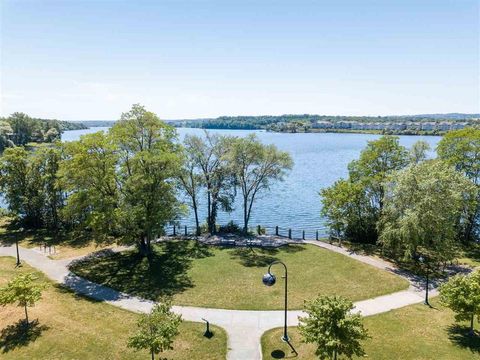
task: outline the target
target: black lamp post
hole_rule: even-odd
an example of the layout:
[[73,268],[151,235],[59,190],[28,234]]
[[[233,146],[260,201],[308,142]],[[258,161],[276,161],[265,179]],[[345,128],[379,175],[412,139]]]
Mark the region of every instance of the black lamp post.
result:
[[428,260],[423,256],[419,256],[418,260],[419,260],[420,263],[425,265],[426,271],[426,288],[425,299],[424,304],[430,306],[428,299],[429,287],[429,267]]
[[[19,253],[18,238],[18,236],[14,239],[16,239],[16,254],[17,258],[16,263],[16,267],[22,266],[21,265]],[[24,228],[21,228],[19,229],[20,233],[23,233]]]
[[284,302],[285,306],[284,311],[284,333],[282,337],[282,341],[289,342],[289,338],[287,334],[287,279],[288,281],[287,272],[287,268],[285,264],[283,262],[279,261],[274,261],[269,265],[268,269],[267,274],[264,275],[262,280],[265,286],[273,286],[276,282],[276,276],[274,275],[270,272],[272,265],[277,264],[282,264],[285,270],[285,295]]

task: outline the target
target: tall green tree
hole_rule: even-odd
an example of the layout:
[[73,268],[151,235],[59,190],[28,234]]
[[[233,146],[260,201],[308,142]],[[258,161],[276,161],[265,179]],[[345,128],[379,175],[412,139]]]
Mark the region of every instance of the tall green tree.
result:
[[195,145],[196,141],[189,136],[187,136],[184,142],[185,150],[185,158],[184,165],[179,175],[179,180],[180,186],[189,199],[189,204],[194,213],[196,228],[196,236],[200,235],[201,229],[200,230],[199,209],[201,192],[205,182],[198,164],[195,158]]
[[286,152],[280,151],[273,145],[264,145],[253,135],[244,138],[237,138],[233,141],[228,153],[227,157],[236,180],[236,184],[240,188],[242,196],[243,218],[244,218],[243,231],[248,233],[248,225],[255,199],[264,191],[268,190],[273,182],[283,180],[286,172],[292,168],[293,162],[290,155]]
[[27,308],[33,306],[41,299],[42,291],[47,284],[36,282],[37,278],[34,274],[23,274],[18,276],[8,282],[6,286],[0,289],[0,305],[5,306],[5,305],[17,303],[17,306],[23,307],[25,312],[25,320],[28,327],[29,321]]
[[456,313],[455,318],[458,321],[470,321],[470,335],[474,335],[474,317],[480,318],[480,270],[478,270],[468,275],[457,275],[449,279],[447,283],[442,284],[439,289],[440,291],[440,299],[443,305],[447,306]]
[[375,242],[376,238],[371,236],[376,235],[376,219],[374,210],[364,190],[364,186],[360,183],[354,183],[348,180],[341,179],[336,182],[330,187],[321,190],[320,194],[322,198],[322,209],[321,214],[327,218],[327,224],[333,237],[340,239],[346,238],[355,241]]
[[59,224],[58,212],[63,202],[62,190],[57,187],[57,172],[60,161],[60,152],[57,146],[38,146],[34,151],[28,152],[22,147],[15,147],[7,148],[0,160],[0,188],[11,212],[26,226],[37,228],[43,227],[58,228]]
[[372,204],[376,215],[379,216],[383,208],[383,200],[385,192],[385,181],[389,175],[393,172],[401,169],[408,165],[409,161],[408,153],[407,149],[399,144],[399,138],[395,136],[382,136],[381,138],[368,142],[367,146],[361,153],[359,159],[351,162],[348,166],[349,172],[349,176],[352,182],[358,182],[364,185],[366,193]]
[[129,338],[127,346],[138,350],[145,349],[150,351],[152,360],[155,360],[155,355],[167,350],[173,349],[172,345],[175,337],[179,334],[178,326],[179,326],[182,320],[180,315],[174,314],[171,310],[171,304],[168,300],[157,304],[153,307],[150,314],[141,315],[140,319],[138,322],[138,329],[136,333]]
[[181,211],[180,203],[176,197],[175,179],[178,177],[182,164],[181,149],[177,142],[175,129],[161,121],[156,114],[148,111],[141,105],[132,105],[131,111],[122,114],[121,118],[111,129],[111,135],[114,142],[118,147],[119,162],[117,167],[119,188],[121,195],[119,218],[122,230],[122,237],[129,242],[138,242],[141,252],[150,257],[151,253],[151,242],[156,236],[163,234],[165,225],[177,218]]
[[226,156],[233,141],[232,137],[216,135],[205,132],[205,137],[193,136],[187,136],[185,139],[185,148],[189,156],[199,169],[202,175],[207,197],[207,222],[209,233],[216,233],[216,219],[220,208],[228,212],[234,210],[232,208],[235,196],[235,179]]
[[337,296],[322,296],[312,301],[306,302],[304,310],[308,316],[299,318],[300,323],[299,329],[305,343],[312,343],[317,346],[316,353],[319,359],[337,359],[338,356],[343,356],[351,360],[354,356],[365,356],[361,341],[368,338],[368,334],[362,323],[362,317],[357,313],[352,313],[354,306],[352,302],[344,298]]
[[51,143],[57,140],[60,140],[60,136],[61,134],[59,130],[57,128],[53,127],[54,128],[50,128],[44,132],[43,136],[43,140],[46,142]]
[[[440,158],[456,168],[456,170],[464,174],[480,189],[480,129],[472,128],[466,128],[461,130],[451,131],[446,134],[438,144],[437,151]],[[480,190],[476,208],[472,208],[468,221],[468,225],[465,229],[463,236],[466,241],[476,239],[480,236]]]
[[16,145],[24,145],[33,140],[34,136],[39,130],[32,120],[29,116],[23,113],[15,112],[7,119],[13,131],[14,137],[14,141]]
[[26,191],[28,184],[28,152],[22,147],[14,147],[6,149],[0,159],[0,189],[8,205],[9,210],[21,218],[28,218],[33,216],[29,207],[27,204]]
[[412,163],[416,163],[416,164],[426,160],[427,159],[428,151],[430,150],[430,146],[426,141],[420,140],[413,144],[410,150],[409,149],[410,160]]
[[[53,142],[60,139],[61,131],[61,127],[60,122],[53,120],[47,120],[31,118],[31,117],[23,113],[15,112],[5,119],[9,124],[11,128],[12,142],[16,145],[25,145],[30,142],[35,142],[39,143],[46,142]],[[66,122],[62,122],[64,127],[76,126]]]
[[181,149],[177,143],[175,130],[160,120],[158,116],[139,105],[133,105],[132,109],[122,115],[120,120],[110,130],[108,134],[100,132],[82,137],[79,141],[66,143],[65,148],[65,159],[60,170],[61,180],[69,194],[64,215],[87,230],[92,228],[104,241],[113,237],[127,244],[137,244],[141,253],[151,259],[152,252],[151,243],[156,236],[163,234],[165,225],[177,218],[180,212],[180,204],[176,197],[176,179],[182,166]]
[[0,120],[0,153],[3,152],[6,147],[12,146],[14,145],[12,141],[8,138],[13,134],[13,130],[8,122],[3,120]]
[[467,178],[447,164],[440,160],[429,160],[396,173],[386,183],[389,189],[385,197],[385,207],[379,224],[380,240],[384,247],[408,259],[418,252],[429,252],[430,256],[442,261],[453,259],[459,226],[463,225],[471,207],[475,204],[477,189]]
[[408,150],[400,145],[398,137],[390,136],[383,136],[376,140],[368,142],[367,146],[361,153],[359,159],[351,162],[348,166],[349,176],[347,181],[338,181],[330,187],[321,191],[323,208],[322,213],[340,237],[348,237],[351,241],[361,242],[376,243],[378,236],[376,229],[376,224],[382,212],[385,192],[385,181],[390,174],[407,166],[409,162]]
[[60,212],[64,204],[65,194],[58,181],[58,172],[62,158],[61,149],[57,146],[48,145],[47,146],[39,145],[31,156],[31,164],[32,170],[39,173],[40,189],[41,197],[43,202],[42,206],[42,222],[45,227],[52,229],[59,229],[61,225],[60,222]]
[[66,223],[70,224],[81,230],[93,231],[96,240],[101,242],[110,240],[117,233],[118,223],[118,210],[120,206],[120,199],[119,182],[117,173],[119,156],[117,152],[118,148],[109,135],[103,132],[99,132],[81,136],[78,141],[67,142],[63,144],[63,154],[64,158],[60,165],[58,172],[59,182],[68,194],[65,206],[62,210],[62,217]]

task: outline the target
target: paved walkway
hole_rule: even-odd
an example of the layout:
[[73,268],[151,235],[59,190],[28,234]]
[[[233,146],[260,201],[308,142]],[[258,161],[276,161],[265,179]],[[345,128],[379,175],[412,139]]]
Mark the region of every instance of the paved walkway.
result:
[[[174,306],[173,310],[182,315],[184,320],[202,322],[202,317],[225,329],[228,335],[228,360],[254,360],[261,359],[261,350],[260,339],[262,334],[269,329],[283,326],[283,311],[262,311],[228,310],[178,306]],[[113,289],[91,282],[70,272],[67,267],[70,260],[52,260],[37,251],[30,249],[20,248],[20,254],[21,260],[45,273],[50,279],[67,286],[76,292],[128,310],[140,312],[149,312],[154,302],[113,290]],[[413,285],[407,290],[354,303],[357,311],[366,316],[380,313],[413,304],[422,302],[424,298],[423,290],[416,280],[399,272]],[[314,241],[305,242],[337,252],[384,270],[399,274],[392,264],[380,259],[355,254],[336,246]],[[288,311],[288,326],[298,325],[298,317],[303,315],[302,311]],[[15,247],[0,247],[0,256],[15,256]],[[432,296],[436,295],[436,290],[432,289]]]

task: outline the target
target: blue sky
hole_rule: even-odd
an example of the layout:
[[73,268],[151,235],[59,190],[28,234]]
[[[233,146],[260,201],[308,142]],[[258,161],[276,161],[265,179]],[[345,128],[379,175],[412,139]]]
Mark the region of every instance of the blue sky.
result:
[[1,116],[22,110],[32,116],[75,120],[96,119],[116,119],[134,103],[141,103],[165,119],[199,118],[226,115],[247,115],[297,113],[371,115],[456,112],[480,112],[479,67],[479,2],[471,0],[294,1],[43,1],[1,0]]

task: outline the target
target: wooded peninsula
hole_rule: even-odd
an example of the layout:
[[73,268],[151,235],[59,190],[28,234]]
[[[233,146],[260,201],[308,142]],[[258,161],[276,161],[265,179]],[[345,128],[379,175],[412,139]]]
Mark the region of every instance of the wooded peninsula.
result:
[[450,130],[456,130],[468,127],[480,127],[480,114],[449,113],[451,114],[436,114],[393,116],[335,116],[302,114],[304,115],[286,115],[272,116],[268,115],[260,116],[225,116],[214,118],[187,120],[173,120],[168,123],[178,127],[187,127],[211,129],[241,129],[245,130],[264,129],[268,131],[293,133],[316,132],[343,132],[418,135],[441,135]]

